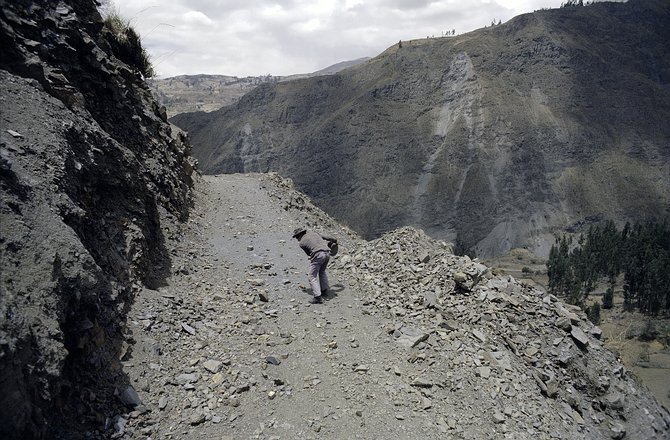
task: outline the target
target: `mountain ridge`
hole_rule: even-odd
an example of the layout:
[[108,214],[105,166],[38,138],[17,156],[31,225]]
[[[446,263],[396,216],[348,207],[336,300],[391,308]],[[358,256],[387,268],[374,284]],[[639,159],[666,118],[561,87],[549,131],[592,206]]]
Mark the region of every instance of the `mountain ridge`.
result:
[[587,218],[602,217],[621,222],[668,215],[670,162],[667,144],[670,133],[664,117],[670,114],[669,74],[667,41],[670,16],[666,3],[633,1],[625,4],[599,4],[539,11],[517,17],[506,23],[454,37],[407,41],[391,47],[375,58],[334,75],[262,86],[243,97],[236,105],[207,114],[181,114],[170,120],[188,132],[204,172],[276,171],[291,178],[322,207],[369,239],[389,229],[408,224],[423,228],[434,237],[460,241],[485,258],[522,245],[546,256],[555,232]]

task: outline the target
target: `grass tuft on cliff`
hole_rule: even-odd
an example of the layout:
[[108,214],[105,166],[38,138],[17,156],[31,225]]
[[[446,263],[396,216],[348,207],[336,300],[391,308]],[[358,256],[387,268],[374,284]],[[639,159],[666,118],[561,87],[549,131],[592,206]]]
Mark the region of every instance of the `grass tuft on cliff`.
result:
[[122,17],[118,10],[108,8],[104,13],[104,26],[109,32],[109,42],[116,57],[125,63],[139,71],[144,78],[150,78],[156,75],[149,54],[142,45],[140,36],[131,25],[129,20]]

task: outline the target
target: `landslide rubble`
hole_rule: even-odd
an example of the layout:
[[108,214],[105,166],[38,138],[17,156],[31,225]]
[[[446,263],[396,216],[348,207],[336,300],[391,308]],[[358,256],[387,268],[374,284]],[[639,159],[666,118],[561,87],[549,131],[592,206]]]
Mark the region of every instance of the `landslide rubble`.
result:
[[366,309],[371,315],[380,314],[390,319],[386,331],[400,344],[409,348],[408,361],[425,366],[425,372],[411,381],[410,385],[430,390],[431,398],[446,407],[441,423],[466,438],[547,438],[667,438],[670,420],[668,413],[632,376],[611,352],[603,347],[600,328],[592,325],[580,308],[563,303],[552,295],[541,292],[508,276],[494,276],[489,269],[476,260],[451,254],[449,244],[432,240],[419,230],[404,227],[370,242],[363,242],[338,260],[338,268],[349,275],[352,288],[362,292]]

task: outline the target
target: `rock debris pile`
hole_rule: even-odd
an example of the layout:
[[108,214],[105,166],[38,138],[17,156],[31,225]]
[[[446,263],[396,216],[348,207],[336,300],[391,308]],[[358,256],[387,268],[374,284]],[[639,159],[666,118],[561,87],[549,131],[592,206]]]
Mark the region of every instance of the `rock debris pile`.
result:
[[363,242],[338,259],[337,266],[340,271],[349,275],[355,289],[363,293],[365,313],[387,317],[389,321],[386,331],[401,345],[408,348],[407,362],[422,364],[425,372],[411,380],[410,385],[422,390],[434,402],[440,402],[443,412],[437,423],[443,423],[446,432],[460,433],[465,438],[603,438],[667,438],[670,421],[668,414],[649,393],[642,389],[610,351],[602,346],[600,329],[590,323],[581,309],[563,303],[556,298],[519,282],[510,276],[493,276],[488,268],[477,261],[453,255],[447,243],[434,241],[418,230],[403,227],[371,242]]

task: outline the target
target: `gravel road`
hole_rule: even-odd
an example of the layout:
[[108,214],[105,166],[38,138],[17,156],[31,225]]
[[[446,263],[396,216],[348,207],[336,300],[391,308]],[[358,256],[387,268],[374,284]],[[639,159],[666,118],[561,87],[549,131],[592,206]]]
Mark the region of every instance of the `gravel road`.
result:
[[[180,227],[166,221],[164,230],[169,242],[172,275],[165,286],[138,294],[128,316],[128,350],[120,363],[130,382],[119,394],[133,410],[112,419],[117,438],[296,439],[366,439],[503,438],[526,439],[579,438],[667,438],[670,417],[601,344],[599,329],[588,322],[582,311],[506,276],[496,277],[478,261],[452,255],[446,243],[434,241],[420,231],[405,227],[372,242],[366,242],[313,206],[290,182],[272,174],[207,176],[198,181],[195,208],[187,224]],[[323,304],[310,304],[307,278],[308,260],[291,235],[297,225],[333,234],[340,240],[340,252],[329,267],[333,291]]]

